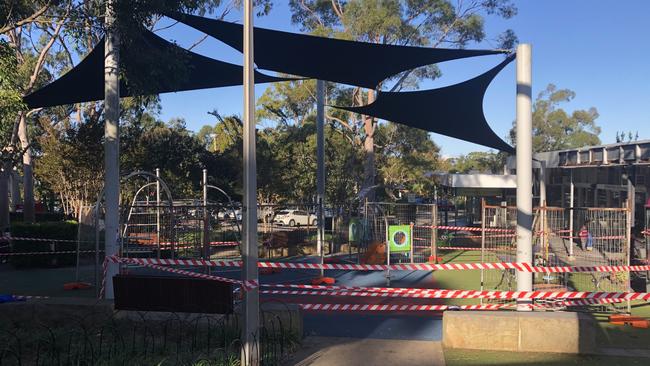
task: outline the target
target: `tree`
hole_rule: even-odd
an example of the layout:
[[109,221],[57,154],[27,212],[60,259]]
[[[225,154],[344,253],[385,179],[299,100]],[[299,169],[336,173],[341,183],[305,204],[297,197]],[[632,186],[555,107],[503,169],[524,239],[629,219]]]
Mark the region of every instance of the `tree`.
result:
[[[46,119],[54,126],[72,119],[80,123],[98,123],[103,110],[103,102],[28,111],[25,107],[13,102],[52,80],[74,66],[74,60],[84,57],[101,39],[105,31],[104,24],[105,2],[94,0],[14,0],[0,4],[0,33],[1,43],[0,62],[3,67],[10,63],[14,76],[7,82],[5,70],[1,70],[2,98],[0,116],[2,124],[2,132],[11,131],[10,136],[2,141],[4,171],[9,171],[15,159],[4,159],[5,156],[19,154],[22,164],[25,205],[24,213],[26,221],[34,220],[34,202],[32,168],[34,164],[32,156],[39,157],[36,149],[41,136],[32,134],[50,130],[41,128],[40,119]],[[181,11],[203,14],[208,12],[222,18],[241,5],[239,0],[179,0],[117,0],[112,3],[118,19],[116,30],[128,50],[138,51],[127,45],[137,39],[143,26],[153,30],[164,11]],[[134,54],[128,51],[121,58],[123,75],[130,83],[130,87],[144,91],[154,83],[145,62],[150,55]],[[6,173],[0,176],[0,208],[4,217],[9,208],[4,195],[7,184]],[[259,15],[267,14],[271,7],[271,0],[255,0]],[[134,110],[143,110],[135,105],[149,98],[133,98],[123,104],[132,104]],[[134,69],[123,66],[134,60],[141,60]]]
[[429,138],[429,134],[425,131],[408,127],[400,124],[388,123],[379,125],[376,132],[377,136],[376,144],[379,153],[378,170],[383,181],[386,194],[395,200],[394,191],[398,189],[414,193],[422,196],[433,194],[433,182],[429,175],[438,168],[440,148]]
[[[587,110],[576,110],[570,113],[559,107],[562,103],[569,103],[575,96],[575,92],[568,89],[558,89],[554,84],[549,84],[545,90],[539,93],[533,106],[533,152],[539,152],[566,149],[601,144],[599,136],[601,129],[596,125],[596,120],[599,116],[597,109],[592,107]],[[510,143],[516,144],[516,127],[514,122],[509,134]]]
[[452,173],[463,173],[463,174],[475,171],[482,173],[497,174],[503,171],[506,156],[504,153],[484,152],[471,152],[466,155],[462,155],[457,158],[453,159],[451,168],[448,170]]
[[[368,0],[348,1],[304,0],[289,0],[293,23],[301,26],[302,30],[314,34],[376,43],[436,47],[464,47],[470,43],[485,40],[484,25],[484,14],[494,14],[506,18],[516,15],[516,9],[509,0],[455,2],[443,0],[431,1]],[[327,115],[327,119],[346,134],[346,138],[364,153],[363,176],[363,187],[373,187],[376,173],[375,160],[375,136],[377,128],[377,120],[368,116],[359,116],[338,110],[332,110]],[[268,112],[275,114],[277,119],[300,121],[312,110],[315,92],[312,81],[280,83],[269,88],[260,102]],[[388,88],[394,91],[408,87],[417,88],[420,80],[437,78],[441,74],[434,64],[399,74],[380,85],[379,89]],[[328,98],[333,105],[350,105],[357,106],[371,103],[375,98],[376,91],[328,85]],[[509,31],[500,37],[501,47],[511,47],[514,41],[514,33]],[[374,60],[354,60],[358,62],[366,62],[370,68]],[[332,55],[332,57],[346,57],[346,55]]]

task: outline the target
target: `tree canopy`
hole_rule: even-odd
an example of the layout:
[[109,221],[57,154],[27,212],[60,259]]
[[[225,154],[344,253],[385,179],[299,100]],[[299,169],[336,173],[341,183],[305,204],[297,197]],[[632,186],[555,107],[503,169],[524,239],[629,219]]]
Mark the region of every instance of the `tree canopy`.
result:
[[[570,103],[575,97],[575,92],[568,89],[558,89],[554,84],[549,84],[537,97],[533,106],[533,118],[532,122],[533,134],[533,152],[539,152],[566,149],[601,144],[599,136],[601,129],[595,122],[599,115],[597,109],[592,107],[587,110],[576,110],[570,113],[559,107],[562,103]],[[516,144],[516,129],[514,123],[509,135],[511,143]]]

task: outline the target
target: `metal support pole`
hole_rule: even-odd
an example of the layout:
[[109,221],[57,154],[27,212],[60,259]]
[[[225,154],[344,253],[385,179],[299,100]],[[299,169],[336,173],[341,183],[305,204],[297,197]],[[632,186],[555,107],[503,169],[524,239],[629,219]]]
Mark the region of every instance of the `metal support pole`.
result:
[[546,206],[547,204],[546,181],[546,161],[540,161],[539,182],[540,192],[539,201],[540,199],[539,205],[542,206]]
[[[532,83],[531,60],[531,44],[520,44],[517,48],[516,78],[517,84],[516,109],[516,157],[517,191],[516,199],[517,209],[517,251],[516,262],[532,263],[532,222],[533,218],[532,211]],[[532,273],[517,271],[517,291],[532,291]],[[530,300],[518,300],[518,311],[530,310]]]
[[[244,175],[243,210],[242,277],[243,281],[258,280],[257,206],[256,197],[256,139],[255,114],[254,63],[253,16],[253,5],[252,0],[245,0],[244,4],[243,63],[244,108],[243,117],[243,163]],[[241,366],[259,366],[259,292],[256,287],[243,292],[243,314]]]
[[[324,130],[324,115],[325,93],[325,83],[321,80],[317,80],[316,84],[317,120],[317,204],[317,250],[319,254],[321,264],[324,264],[324,250],[325,226],[324,213],[325,187],[325,181]],[[321,267],[320,274],[322,278],[324,275],[324,271]]]
[[[208,184],[207,179],[207,169],[203,169],[203,175],[202,179],[203,189],[203,217],[204,221],[203,226],[203,245],[204,259],[210,259],[210,242],[209,233],[210,235],[209,227],[210,223],[209,218],[208,206],[207,197]],[[209,267],[206,267],[206,272],[208,271]],[[235,222],[237,219],[235,216]]]
[[155,169],[157,179],[156,180],[156,234],[157,256],[159,260],[161,255],[160,238],[161,234],[160,225],[160,207],[161,203],[160,198],[160,169],[156,167],[156,171]]
[[[485,263],[485,251],[486,237],[485,233],[486,223],[486,207],[485,198],[482,198],[481,201],[481,263]],[[484,289],[484,269],[481,269],[480,274],[480,290],[483,291]],[[483,298],[480,299],[480,304],[483,304]]]
[[573,252],[574,248],[574,239],[573,241],[574,233],[574,195],[575,191],[574,180],[574,172],[572,168],[570,171],[570,186],[569,219],[569,259],[574,259],[574,254]]
[[[106,256],[118,255],[119,223],[119,192],[120,188],[119,171],[119,38],[114,27],[115,17],[113,10],[113,0],[108,0],[106,4],[106,12],[105,16],[106,28],[104,66],[104,84],[105,102],[104,106],[105,128],[105,176],[104,180],[105,192],[105,252]],[[113,276],[118,273],[118,264],[109,262],[106,273],[105,298],[114,299],[113,284]]]

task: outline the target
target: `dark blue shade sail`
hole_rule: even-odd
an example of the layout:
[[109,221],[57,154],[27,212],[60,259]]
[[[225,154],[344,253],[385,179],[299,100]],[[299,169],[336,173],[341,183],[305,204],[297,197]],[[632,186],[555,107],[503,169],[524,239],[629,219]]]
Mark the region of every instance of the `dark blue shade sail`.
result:
[[[477,56],[498,54],[504,51],[484,50],[446,49],[378,44],[334,39],[259,28],[254,28],[254,58],[257,66],[263,69],[311,78],[374,89],[384,80],[401,72],[428,65],[446,61]],[[243,52],[243,26],[238,24],[181,13],[169,13],[165,15],[203,32],[225,43],[238,51]]]
[[394,122],[497,149],[505,152],[514,153],[514,149],[493,132],[485,118],[483,110],[483,101],[486,90],[493,79],[505,66],[515,59],[515,55],[510,55],[500,64],[483,74],[479,76],[461,83],[437,89],[408,92],[380,92],[376,100],[369,105],[357,107],[345,107],[335,106],[337,108]]
[[[127,80],[120,78],[120,96],[125,97],[210,88],[243,85],[243,67],[212,59],[186,50],[157,36],[149,31],[143,30],[142,35],[128,45],[122,45],[120,49],[122,71]],[[31,108],[47,107],[85,102],[104,100],[104,39],[77,65],[55,81],[24,97],[25,103]],[[277,78],[256,72],[255,83],[263,83],[287,80],[286,78]],[[169,62],[171,56],[178,62]]]

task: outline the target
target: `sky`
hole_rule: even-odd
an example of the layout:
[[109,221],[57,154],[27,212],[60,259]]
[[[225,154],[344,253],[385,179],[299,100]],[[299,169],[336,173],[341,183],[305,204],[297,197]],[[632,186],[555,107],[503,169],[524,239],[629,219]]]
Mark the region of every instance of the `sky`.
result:
[[[513,29],[521,43],[531,43],[533,55],[533,98],[551,82],[559,88],[569,88],[577,94],[573,101],[562,106],[567,111],[596,107],[600,115],[596,122],[602,128],[601,139],[603,143],[614,143],[617,131],[638,132],[640,139],[650,139],[650,42],[647,38],[650,34],[647,17],[650,12],[650,1],[644,0],[515,0],[519,14],[508,20],[488,15],[485,22],[487,41],[471,45],[467,48],[494,48],[493,39],[506,29]],[[165,120],[179,116],[186,120],[188,128],[196,131],[206,124],[215,124],[215,119],[206,113],[215,109],[224,115],[242,114],[243,98],[241,86],[224,88],[165,94],[161,95],[162,108],[159,118]],[[515,63],[513,62],[500,73],[491,84],[484,99],[484,112],[490,125],[499,136],[506,138],[515,117]],[[424,84],[420,88],[437,88],[466,80],[482,73],[499,63],[503,56],[486,56],[465,60],[452,61],[439,64],[443,77]],[[269,15],[255,20],[255,26],[300,33],[299,28],[291,23],[291,14],[285,1],[277,1]],[[192,51],[217,59],[242,65],[242,55],[217,41],[209,38]],[[444,156],[456,156],[474,151],[490,151],[486,147],[431,133],[432,139],[439,145]],[[201,32],[179,24],[157,33],[163,37],[175,41],[187,48],[203,36]],[[234,12],[226,20],[241,22],[241,14]],[[260,97],[268,85],[257,85],[255,94]],[[430,114],[435,118],[435,109]]]

